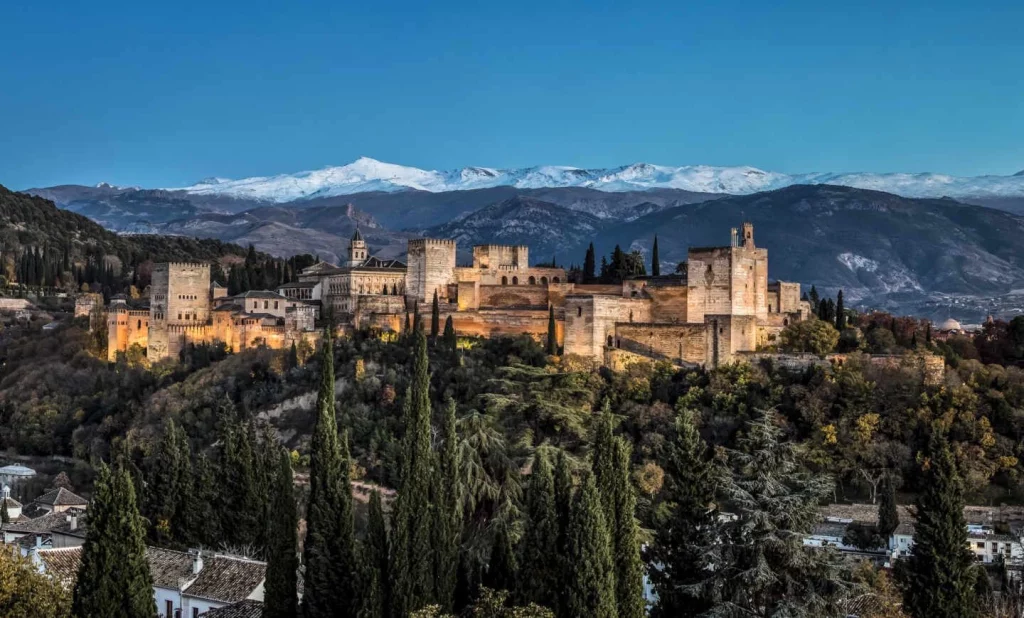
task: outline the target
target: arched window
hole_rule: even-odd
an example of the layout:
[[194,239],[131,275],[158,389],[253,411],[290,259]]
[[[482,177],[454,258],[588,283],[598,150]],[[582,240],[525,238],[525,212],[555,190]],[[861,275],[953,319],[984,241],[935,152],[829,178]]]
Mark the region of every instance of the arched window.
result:
[[785,321],[783,322],[784,326],[788,326],[788,318],[783,320]]
[[142,325],[142,323],[141,319],[137,321],[137,328],[140,329],[141,329]]
[[517,276],[513,276],[512,280],[512,284],[514,285],[518,285],[518,278]]
[[508,281],[507,276],[502,276],[501,281],[501,285],[504,285],[502,286],[508,285]]
[[607,340],[607,345],[609,348],[614,347],[614,339],[612,335],[608,335]]
[[548,284],[548,280],[546,276],[542,276],[540,282],[541,280],[541,284],[546,286]]
[[553,283],[560,283],[560,280],[557,276],[552,279]]
[[531,285],[535,285],[536,283],[535,277],[531,276],[528,279],[528,284]]
[[582,315],[582,307],[578,307],[577,311],[578,313],[578,317],[581,317]]

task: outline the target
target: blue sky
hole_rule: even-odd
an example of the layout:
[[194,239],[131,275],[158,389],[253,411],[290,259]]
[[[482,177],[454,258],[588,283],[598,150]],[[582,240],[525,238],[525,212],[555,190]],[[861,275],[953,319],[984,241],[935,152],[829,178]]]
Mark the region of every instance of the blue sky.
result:
[[236,177],[297,171],[347,163],[361,155],[435,170],[473,164],[497,167],[556,164],[596,167],[631,163],[749,165],[777,171],[932,171],[966,175],[1014,173],[1024,168],[1024,2],[684,2],[646,3],[480,2],[161,2],[8,2],[0,15],[0,183],[16,189],[65,183],[180,186],[210,175]]

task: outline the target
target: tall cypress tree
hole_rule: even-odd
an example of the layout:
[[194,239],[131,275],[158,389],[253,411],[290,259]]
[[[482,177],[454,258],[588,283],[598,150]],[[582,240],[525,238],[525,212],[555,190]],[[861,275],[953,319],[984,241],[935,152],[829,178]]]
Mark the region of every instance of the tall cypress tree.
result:
[[452,317],[450,314],[446,319],[442,338],[444,350],[446,350],[454,357],[457,352],[457,335],[453,323]]
[[847,324],[844,305],[843,294],[842,290],[839,290],[837,297],[835,312],[835,325],[837,330],[842,331],[845,329]]
[[554,475],[548,459],[543,452],[538,451],[535,457],[533,468],[527,484],[524,498],[526,519],[524,534],[520,544],[519,561],[521,567],[517,581],[517,599],[522,604],[534,603],[553,609],[558,607],[558,591],[562,582],[559,560],[560,555],[559,526],[556,505]]
[[656,234],[655,236],[652,251],[652,275],[656,277],[660,275],[660,264],[658,242],[658,238]]
[[596,278],[596,256],[593,243],[591,242],[588,247],[585,257],[583,268],[583,284],[590,284],[594,282]]
[[294,497],[293,478],[290,458],[287,449],[279,448],[279,460],[273,484],[271,500],[272,507],[269,512],[268,546],[267,553],[268,558],[266,574],[263,618],[296,618],[298,609],[297,582],[298,556],[296,503]]
[[557,355],[558,349],[556,327],[553,304],[549,304],[549,312],[547,336],[546,347],[546,354],[553,356]]
[[519,567],[509,522],[503,518],[493,524],[494,537],[484,583],[486,587],[495,590],[504,590],[511,591],[515,589],[515,584],[518,575]]
[[449,399],[446,406],[437,464],[434,468],[432,511],[434,517],[433,526],[434,594],[434,601],[445,611],[452,611],[457,581],[457,567],[459,559],[462,530],[462,486],[460,476],[460,461],[456,428],[456,408],[454,400]]
[[121,466],[113,470],[101,464],[89,513],[89,531],[82,549],[81,560],[72,600],[72,615],[82,617],[116,616],[127,618],[151,618],[154,613],[152,581],[146,556],[144,524],[137,507],[134,486],[127,472]]
[[666,518],[657,525],[655,539],[648,551],[648,562],[662,567],[650,570],[650,577],[658,595],[658,602],[651,615],[661,618],[700,615],[712,608],[707,596],[689,587],[704,581],[711,572],[711,566],[702,549],[715,543],[718,514],[715,502],[717,482],[716,473],[709,449],[698,433],[695,412],[685,409],[677,415],[674,440],[668,447],[664,462],[665,478],[662,493],[669,510]]
[[573,503],[568,533],[568,552],[567,559],[570,571],[565,582],[567,597],[564,615],[573,617],[612,618],[616,617],[615,586],[614,571],[608,533],[598,490],[592,473],[586,477]]
[[613,422],[608,399],[603,402],[602,410],[596,417],[595,437],[593,441],[592,464],[593,473],[599,493],[604,514],[607,522],[614,521],[615,489],[614,450]]
[[364,565],[366,570],[362,618],[390,618],[390,546],[381,497],[378,490],[371,493],[369,504],[367,534],[364,547]]
[[431,558],[431,518],[424,516],[430,512],[430,489],[433,460],[430,444],[431,432],[431,409],[429,387],[429,365],[426,338],[420,329],[414,327],[415,349],[412,371],[412,383],[406,395],[404,418],[405,436],[403,441],[400,483],[394,514],[393,576],[392,595],[394,616],[403,618],[411,612],[422,608],[433,600],[433,566]]
[[438,291],[435,289],[432,302],[431,321],[431,326],[430,335],[432,340],[437,338],[440,332],[440,323],[439,318],[440,314],[439,309]]
[[906,567],[906,584],[904,588],[905,607],[913,618],[968,618],[977,615],[974,560],[967,546],[967,532],[964,514],[963,484],[947,440],[939,427],[933,427],[924,472],[923,491],[917,499],[914,542]]
[[609,522],[609,528],[613,549],[617,614],[619,618],[644,618],[646,610],[646,604],[643,594],[643,564],[641,556],[640,530],[635,516],[636,498],[630,480],[631,449],[628,443],[621,437],[617,437],[614,442],[613,452],[614,476],[614,522]]
[[335,411],[333,348],[329,332],[323,344],[321,367],[321,378],[317,402],[318,414],[311,441],[310,490],[307,512],[307,534],[304,548],[306,569],[304,582],[303,615],[307,618],[316,618],[332,616],[354,616],[358,606],[357,573],[354,543],[354,529],[347,443],[347,435],[338,436]]
[[895,494],[895,484],[891,474],[886,474],[884,479],[878,514],[878,533],[883,542],[887,542],[891,536],[895,531],[899,524],[899,516]]

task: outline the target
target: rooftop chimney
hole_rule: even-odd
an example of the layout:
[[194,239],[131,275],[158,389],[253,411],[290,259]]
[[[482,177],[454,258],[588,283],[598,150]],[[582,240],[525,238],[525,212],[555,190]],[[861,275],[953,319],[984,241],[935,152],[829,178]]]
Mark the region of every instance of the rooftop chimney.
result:
[[77,530],[78,526],[78,515],[76,511],[72,511],[68,519],[69,521],[69,530],[73,532]]
[[8,485],[4,485],[0,491],[0,499],[5,499],[10,498],[11,489]]
[[201,554],[201,550],[196,549],[189,552],[192,554],[192,573],[197,576],[203,568],[203,562]]

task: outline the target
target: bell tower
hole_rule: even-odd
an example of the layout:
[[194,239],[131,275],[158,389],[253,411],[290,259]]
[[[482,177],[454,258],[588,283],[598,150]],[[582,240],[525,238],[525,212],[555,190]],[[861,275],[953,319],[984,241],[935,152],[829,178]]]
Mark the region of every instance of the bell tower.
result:
[[368,257],[366,244],[357,227],[351,239],[348,251],[348,260],[347,265],[351,267],[357,266],[363,263]]

